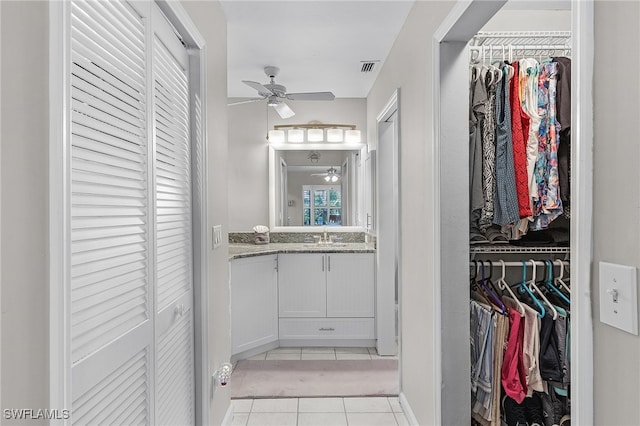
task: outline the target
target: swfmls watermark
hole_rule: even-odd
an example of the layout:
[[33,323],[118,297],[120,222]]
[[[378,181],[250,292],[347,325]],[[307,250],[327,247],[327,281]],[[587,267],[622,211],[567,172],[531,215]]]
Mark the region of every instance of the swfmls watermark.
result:
[[70,410],[64,409],[27,409],[23,408],[17,409],[7,409],[3,409],[3,418],[6,420],[31,420],[35,419],[54,420],[66,420],[70,418]]

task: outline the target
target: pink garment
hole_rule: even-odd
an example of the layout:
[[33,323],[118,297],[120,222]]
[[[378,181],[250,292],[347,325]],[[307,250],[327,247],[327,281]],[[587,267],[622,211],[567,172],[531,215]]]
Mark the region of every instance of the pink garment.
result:
[[506,394],[520,404],[522,403],[527,394],[526,376],[523,359],[524,322],[519,312],[512,308],[508,307],[509,315],[510,329],[503,364],[501,378],[502,384]]

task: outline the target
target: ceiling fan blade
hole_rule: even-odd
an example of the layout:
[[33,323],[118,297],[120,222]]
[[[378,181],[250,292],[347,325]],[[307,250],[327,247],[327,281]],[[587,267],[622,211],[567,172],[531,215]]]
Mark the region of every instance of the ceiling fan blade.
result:
[[228,102],[227,106],[231,106],[249,103],[251,103],[264,100],[264,98],[253,98],[255,99],[251,99],[240,101],[229,103]]
[[295,115],[294,111],[285,103],[284,102],[280,102],[279,104],[273,105],[275,109],[280,116],[280,117],[284,119],[289,118]]
[[263,85],[257,82],[251,81],[242,80],[242,82],[258,91],[259,94],[264,97],[269,96],[274,94],[273,92]]
[[306,93],[290,93],[286,94],[287,99],[294,100],[325,100],[329,101],[335,99],[335,95],[331,92],[310,92]]

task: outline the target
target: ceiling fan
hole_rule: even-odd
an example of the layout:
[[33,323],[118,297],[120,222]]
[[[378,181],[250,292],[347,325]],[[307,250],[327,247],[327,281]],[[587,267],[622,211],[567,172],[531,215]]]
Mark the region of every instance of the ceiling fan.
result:
[[228,105],[234,105],[251,102],[254,102],[266,99],[268,105],[273,107],[283,119],[289,118],[296,114],[293,111],[284,101],[285,99],[294,100],[334,100],[336,96],[331,92],[286,93],[286,87],[275,82],[275,78],[278,74],[280,68],[273,66],[264,66],[264,73],[270,78],[270,83],[264,84],[252,81],[243,80],[242,82],[255,89],[261,97],[260,98],[237,102]]
[[340,175],[334,167],[330,167],[325,173],[311,174],[311,176],[324,176],[324,180],[327,182],[336,182],[340,179]]

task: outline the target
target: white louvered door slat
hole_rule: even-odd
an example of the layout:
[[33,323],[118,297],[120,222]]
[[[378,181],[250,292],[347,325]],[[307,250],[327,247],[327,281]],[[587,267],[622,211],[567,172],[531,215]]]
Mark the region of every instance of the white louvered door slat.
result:
[[160,425],[193,424],[195,419],[193,292],[192,222],[190,124],[188,70],[188,55],[164,18],[155,20],[153,48],[155,156],[156,220],[156,331],[157,352],[156,377],[156,422]]
[[151,393],[154,350],[153,338],[149,248],[149,178],[147,170],[149,148],[147,130],[145,32],[143,17],[127,3],[73,1],[71,5],[72,45],[71,84],[71,184],[70,308],[72,404],[71,419],[74,424],[150,424],[153,420]]

